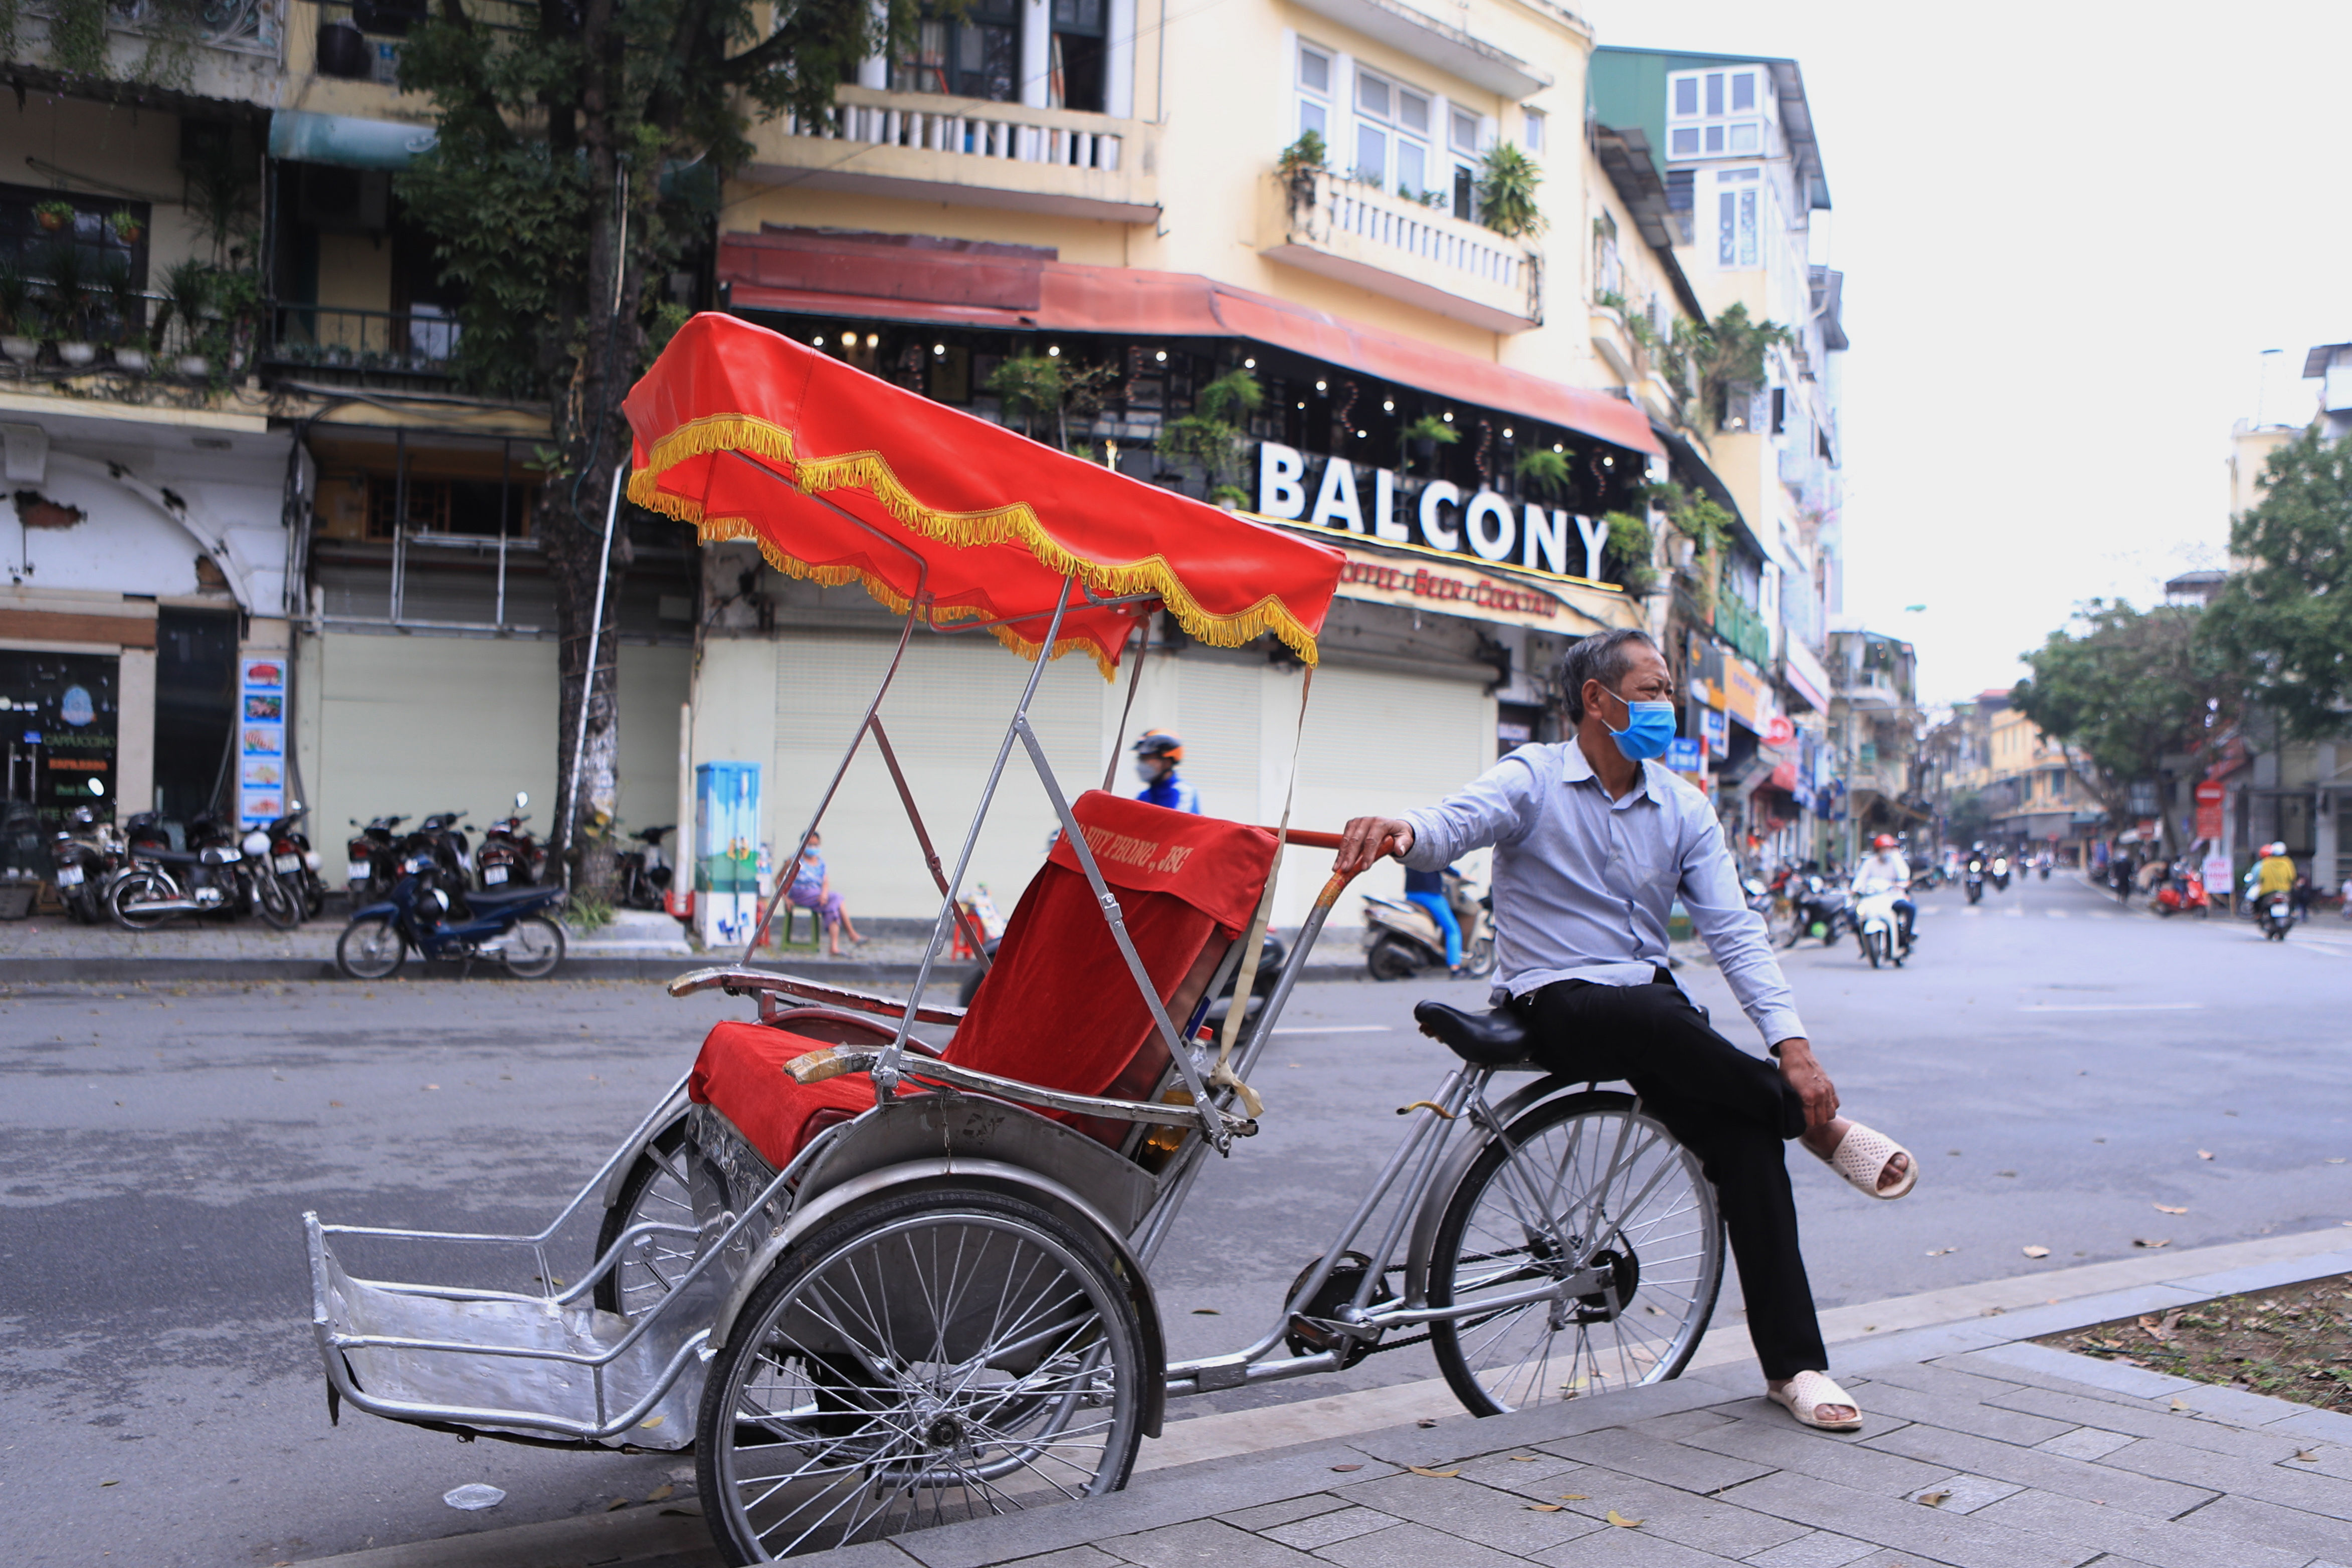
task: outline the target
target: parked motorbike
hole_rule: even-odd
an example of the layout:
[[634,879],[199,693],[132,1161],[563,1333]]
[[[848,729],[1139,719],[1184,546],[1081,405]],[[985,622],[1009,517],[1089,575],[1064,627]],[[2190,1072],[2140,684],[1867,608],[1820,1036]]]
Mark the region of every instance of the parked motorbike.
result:
[[106,900],[108,912],[118,924],[131,931],[152,929],[173,916],[185,913],[230,913],[255,901],[254,886],[244,871],[245,853],[223,823],[207,812],[190,817],[182,837],[188,848],[172,848],[171,825],[152,813],[135,816],[127,828],[129,868],[110,885]]
[[[1420,905],[1407,900],[1365,896],[1367,966],[1373,978],[1385,981],[1409,978],[1428,967],[1446,967],[1445,940],[1434,918]],[[1444,877],[1445,895],[1461,929],[1464,973],[1480,978],[1492,973],[1496,963],[1490,894],[1475,894],[1465,878],[1449,870]]]
[[242,858],[236,867],[241,902],[273,930],[290,930],[299,925],[303,918],[299,889],[278,875],[272,861],[273,835],[267,828],[256,828],[243,835],[238,846]]
[[673,881],[673,871],[661,854],[660,840],[674,830],[675,824],[638,829],[628,837],[642,847],[622,852],[615,857],[616,885],[620,902],[625,907],[641,910],[657,910],[663,907],[665,895]]
[[1759,878],[1749,877],[1743,881],[1748,906],[1765,921],[1769,942],[1777,948],[1792,945],[1797,927],[1794,903],[1774,886]]
[[406,818],[402,816],[379,816],[362,826],[354,818],[351,824],[361,831],[347,840],[347,887],[355,906],[380,900],[396,879],[397,828]]
[[321,860],[297,826],[308,813],[308,807],[295,800],[288,812],[248,837],[241,847],[255,864],[254,875],[274,878],[282,887],[295,913],[295,924],[323,912],[326,889],[320,874]]
[[1857,890],[1853,917],[1859,935],[1860,945],[1874,970],[1889,962],[1899,967],[1909,954],[1910,945],[1895,906],[1902,890],[1890,885],[1872,884],[1868,890]]
[[123,857],[110,823],[102,820],[93,807],[82,805],[70,814],[67,829],[57,832],[51,843],[52,880],[71,920],[92,925],[106,918],[104,897],[110,877],[121,865]]
[[480,886],[486,889],[537,886],[542,879],[546,852],[537,837],[524,826],[529,817],[521,811],[530,799],[526,791],[515,794],[513,810],[508,817],[496,821],[487,829],[476,858],[476,873]]
[[397,973],[412,951],[425,960],[498,962],[517,978],[541,978],[551,973],[563,959],[567,943],[561,925],[550,913],[564,897],[560,888],[530,888],[495,892],[480,890],[453,898],[448,879],[434,861],[429,847],[417,857],[425,863],[401,877],[385,900],[358,909],[337,942],[336,960],[339,970],[349,978],[378,981]]
[[394,876],[414,872],[420,858],[440,870],[446,887],[462,890],[471,885],[473,868],[469,839],[457,825],[467,814],[461,811],[432,814],[422,820],[417,828],[402,838],[395,847]]
[[1851,901],[1846,892],[1817,874],[1807,876],[1794,885],[1791,893],[1796,921],[1783,945],[1792,946],[1805,935],[1819,938],[1826,947],[1837,945],[1842,930],[1852,921]]
[[2291,894],[2282,891],[2260,897],[2257,907],[2257,920],[2263,938],[2267,941],[2284,942],[2294,922]]
[[1981,856],[1971,855],[1966,862],[1963,876],[1964,889],[1967,902],[1972,906],[1979,903],[1983,895],[1987,867]]
[[2189,871],[2158,885],[2150,905],[2160,917],[2168,917],[2174,914],[2193,911],[2201,916],[2210,916],[2211,902],[2200,875],[2194,871]]

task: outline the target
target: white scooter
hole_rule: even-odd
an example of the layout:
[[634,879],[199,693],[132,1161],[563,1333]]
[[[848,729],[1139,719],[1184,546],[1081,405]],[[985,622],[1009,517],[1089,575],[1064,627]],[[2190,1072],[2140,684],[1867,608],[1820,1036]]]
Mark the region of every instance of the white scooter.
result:
[[1853,889],[1855,900],[1854,916],[1862,947],[1874,970],[1889,962],[1900,968],[1911,949],[1895,905],[1905,890],[1900,887],[1873,879],[1856,883]]
[[[1374,980],[1404,980],[1429,967],[1445,968],[1444,937],[1433,917],[1423,907],[1407,900],[1365,895],[1367,967]],[[1464,973],[1481,978],[1492,973],[1496,963],[1489,898],[1475,893],[1463,877],[1449,871],[1444,879],[1447,898],[1462,931]]]

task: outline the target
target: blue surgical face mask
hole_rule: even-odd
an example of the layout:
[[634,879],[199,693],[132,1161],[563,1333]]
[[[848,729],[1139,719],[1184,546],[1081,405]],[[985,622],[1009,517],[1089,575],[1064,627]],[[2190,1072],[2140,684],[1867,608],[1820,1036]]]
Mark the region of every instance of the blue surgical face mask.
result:
[[1609,729],[1609,733],[1622,753],[1633,761],[1653,760],[1664,754],[1676,731],[1675,704],[1669,700],[1629,701],[1620,697],[1629,710],[1629,721],[1625,730]]

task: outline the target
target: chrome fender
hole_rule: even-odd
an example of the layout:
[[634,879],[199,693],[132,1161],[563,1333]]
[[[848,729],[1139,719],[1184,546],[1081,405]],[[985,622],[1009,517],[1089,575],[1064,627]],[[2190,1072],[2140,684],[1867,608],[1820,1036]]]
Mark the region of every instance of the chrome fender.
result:
[[606,1178],[601,1197],[604,1208],[608,1211],[619,1202],[621,1189],[636,1160],[663,1133],[681,1121],[690,1108],[690,1102],[682,1084],[664,1103],[659,1113],[612,1167]]
[[[1431,1185],[1414,1222],[1407,1252],[1406,1303],[1414,1309],[1425,1307],[1430,1250],[1445,1207],[1471,1165],[1489,1142],[1491,1135],[1468,1138],[1449,1158]],[[1523,1087],[1492,1108],[1496,1122],[1507,1128],[1526,1110],[1579,1081],[1560,1075],[1546,1075]]]
[[902,1163],[866,1172],[826,1190],[796,1209],[744,1265],[716,1312],[706,1347],[710,1353],[725,1347],[736,1318],[759,1283],[792,1247],[839,1214],[891,1192],[952,1182],[986,1187],[1031,1198],[1097,1237],[1114,1260],[1139,1315],[1148,1374],[1143,1386],[1142,1430],[1155,1439],[1160,1434],[1166,1401],[1165,1342],[1156,1302],[1141,1262],[1123,1237],[1087,1199],[1061,1183],[1004,1162],[945,1156]]

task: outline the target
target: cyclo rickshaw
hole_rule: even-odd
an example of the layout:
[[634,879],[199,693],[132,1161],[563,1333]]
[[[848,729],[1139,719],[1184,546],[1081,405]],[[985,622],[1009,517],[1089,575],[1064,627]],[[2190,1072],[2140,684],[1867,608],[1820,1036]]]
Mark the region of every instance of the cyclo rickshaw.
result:
[[[1119,1489],[1172,1397],[1336,1370],[1424,1338],[1463,1405],[1483,1415],[1675,1376],[1696,1351],[1717,1296],[1725,1254],[1714,1193],[1693,1158],[1631,1096],[1548,1075],[1491,1033],[1466,1038],[1439,1009],[1416,1014],[1457,1055],[1350,1215],[1252,1342],[1219,1355],[1170,1362],[1150,1276],[1193,1181],[1256,1131],[1262,1105],[1246,1083],[1349,879],[1327,881],[1263,1005],[1205,1025],[1221,993],[1250,998],[1283,849],[1338,847],[1328,833],[1249,826],[1063,786],[1028,716],[1046,658],[1084,652],[1108,678],[1160,610],[1198,640],[1232,647],[1270,633],[1311,670],[1341,561],[1331,549],[1120,476],[933,404],[740,320],[706,314],[687,324],[626,402],[635,438],[631,499],[697,524],[705,541],[749,537],[784,573],[865,589],[902,615],[894,654],[801,841],[804,846],[869,737],[894,782],[942,901],[927,951],[903,1000],[750,965],[702,968],[668,987],[751,998],[757,1016],[714,1026],[692,1065],[544,1229],[504,1237],[305,1223],[330,1403],[464,1436],[695,1454],[704,1517],[730,1562],[752,1563]],[[891,679],[914,632],[986,632],[1033,661],[951,865],[938,856],[881,719]],[[1016,748],[1030,762],[1061,828],[968,1008],[927,1000],[983,821]],[[500,1249],[534,1288],[398,1283],[350,1274],[337,1247]],[[557,1235],[602,1210],[593,1262],[560,1269]]]

